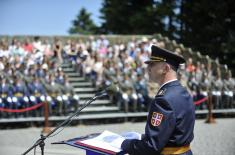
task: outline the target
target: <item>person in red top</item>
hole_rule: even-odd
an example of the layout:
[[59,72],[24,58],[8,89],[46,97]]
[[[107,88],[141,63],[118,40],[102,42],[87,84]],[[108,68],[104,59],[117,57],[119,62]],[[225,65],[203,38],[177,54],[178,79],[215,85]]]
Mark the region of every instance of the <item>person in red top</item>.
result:
[[33,51],[33,47],[31,43],[30,42],[29,38],[26,38],[23,45],[23,48],[26,52],[31,53]]
[[192,60],[193,62],[192,58],[189,58],[187,63],[187,67],[186,68],[187,72],[191,73],[195,71],[196,69],[195,65],[194,67]]

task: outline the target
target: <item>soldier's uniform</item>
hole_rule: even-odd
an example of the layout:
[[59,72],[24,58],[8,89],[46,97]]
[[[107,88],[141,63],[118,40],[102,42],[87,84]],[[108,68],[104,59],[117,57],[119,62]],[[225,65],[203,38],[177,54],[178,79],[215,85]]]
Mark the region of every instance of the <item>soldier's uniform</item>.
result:
[[60,115],[62,115],[62,101],[61,90],[61,86],[53,80],[51,81],[48,82],[50,83],[46,83],[46,89],[47,95],[49,95],[52,99],[49,103],[49,112],[53,114]]
[[142,110],[147,109],[145,108],[149,106],[147,105],[150,99],[149,99],[147,87],[147,83],[144,79],[140,79],[143,77],[141,75],[137,75],[137,78],[134,84],[135,89],[138,95],[138,109],[140,110]]
[[[15,81],[12,87],[13,93],[13,98],[17,98],[15,99],[18,99],[14,101],[14,99],[13,100],[14,105],[13,103],[14,110],[15,109],[25,108],[29,106],[28,97],[29,95],[28,90],[26,86],[22,80],[21,79],[17,79],[17,77],[13,77],[15,78]],[[22,113],[26,116],[28,116],[28,111],[24,113]],[[16,113],[16,118],[18,115],[18,113]]]
[[[211,85],[211,81],[209,79],[207,74],[204,74],[202,78],[202,80],[199,84],[200,90],[200,95],[198,99],[196,100],[199,100],[203,98],[208,97],[208,93],[210,90]],[[206,109],[207,104],[208,100],[204,102],[197,106],[198,107],[201,109]]]
[[65,97],[67,98],[63,98],[63,112],[66,116],[69,112],[71,112],[72,107],[71,107],[72,105],[71,104],[75,105],[74,111],[75,110],[77,109],[77,104],[74,104],[74,102],[72,102],[72,95],[74,94],[73,92],[73,88],[68,82],[67,84],[63,86],[62,91],[63,95],[67,96]]
[[33,67],[29,67],[31,68],[25,70],[26,75],[25,73],[24,75],[26,76],[23,76],[23,79],[27,84],[32,82],[33,80],[33,78],[36,74],[35,69]]
[[137,100],[138,98],[134,88],[134,85],[132,81],[128,76],[129,75],[125,75],[125,76],[124,80],[120,83],[120,87],[122,90],[122,103],[124,107],[125,112],[134,111],[134,113],[137,109]]
[[45,77],[45,73],[41,65],[39,64],[37,64],[37,68],[35,72],[36,76],[40,78],[44,78]]
[[224,108],[232,108],[233,104],[233,98],[234,94],[233,93],[235,92],[233,92],[235,84],[235,82],[231,77],[227,77],[227,78],[223,80],[223,98],[224,104],[225,102]]
[[[189,155],[192,154],[189,146],[194,137],[193,133],[195,118],[195,110],[192,98],[188,92],[180,83],[177,79],[166,82],[162,85],[150,106],[146,125],[145,130],[145,134],[143,135],[141,140],[132,139],[124,140],[121,147],[124,151],[132,155],[150,155],[165,154],[163,155],[174,154]],[[180,63],[184,62],[183,58],[168,51],[153,45],[152,48],[152,54],[149,61],[145,62],[150,64],[150,61],[159,61],[163,60],[177,69]]]
[[224,108],[224,105],[222,103],[222,93],[223,83],[220,77],[215,77],[217,78],[213,80],[212,85],[212,99],[214,106],[214,108],[218,109],[220,108]]
[[[1,104],[0,107],[5,108],[11,109],[13,108],[12,99],[11,101],[12,95],[12,88],[10,84],[6,82],[6,81],[5,77],[0,77],[0,97],[2,101],[2,103],[0,103]],[[2,117],[11,117],[12,115],[12,113],[4,112],[2,113]]]
[[[42,95],[43,97],[44,98],[45,98],[46,92],[44,87],[42,83],[40,83],[38,78],[36,77],[34,77],[34,79],[30,84],[29,82],[28,87],[30,98],[30,99],[31,104],[37,104],[43,102]],[[44,108],[42,107],[39,108],[33,111],[35,116],[42,116],[43,114],[43,112]]]
[[113,75],[114,74],[109,74],[107,71],[109,69],[106,69],[106,71],[105,70],[103,75],[104,77],[103,86],[105,87],[109,86],[112,82],[113,81],[115,81],[115,83],[119,83],[120,87],[120,89],[116,91],[109,95],[110,100],[116,103],[116,104],[120,110],[127,110],[127,105],[126,108],[123,104],[123,94],[122,96],[123,92],[124,92],[122,87],[123,85],[122,80],[123,82],[123,77],[120,73],[118,69],[117,69],[115,74]]

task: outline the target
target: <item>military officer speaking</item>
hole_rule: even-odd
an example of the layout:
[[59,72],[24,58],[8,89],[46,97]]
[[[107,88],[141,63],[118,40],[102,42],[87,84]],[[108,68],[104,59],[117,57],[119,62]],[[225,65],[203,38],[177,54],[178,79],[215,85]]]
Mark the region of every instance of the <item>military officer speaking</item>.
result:
[[172,154],[191,155],[192,153],[190,148],[190,144],[194,137],[193,133],[195,120],[195,109],[192,98],[185,88],[183,87],[177,79],[177,70],[180,64],[185,62],[184,58],[169,51],[158,47],[159,46],[151,45],[151,55],[150,60],[144,62],[148,65],[147,68],[150,80],[159,84],[160,88],[150,106],[146,125],[145,130],[145,134],[140,137],[139,140],[135,139],[126,139],[120,143],[122,149],[129,154],[134,155],[155,155],[160,154],[167,155]]

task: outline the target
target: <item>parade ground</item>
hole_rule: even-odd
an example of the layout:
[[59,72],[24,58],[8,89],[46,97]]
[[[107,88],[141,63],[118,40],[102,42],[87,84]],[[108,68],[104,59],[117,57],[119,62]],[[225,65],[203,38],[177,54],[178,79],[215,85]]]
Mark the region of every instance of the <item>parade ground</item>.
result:
[[[195,136],[194,140],[191,146],[193,154],[198,155],[235,155],[235,118],[227,118],[225,119],[216,119],[216,124],[206,124],[204,120],[196,120],[195,128],[194,132]],[[108,124],[84,125],[79,125],[71,127],[67,127],[62,131],[58,134],[46,140],[45,151],[45,155],[85,155],[85,152],[78,148],[66,145],[61,144],[53,145],[50,143],[69,139],[93,133],[101,132],[105,130],[109,130],[117,133],[121,133],[127,131],[135,131],[140,133],[144,133],[145,122],[139,122],[135,123],[127,122],[128,123]],[[30,127],[31,128],[13,129],[4,129],[0,130],[0,155],[20,155],[30,147],[39,138],[42,128]],[[37,147],[36,154],[40,155],[40,148]],[[28,153],[30,155],[34,155],[34,150]]]

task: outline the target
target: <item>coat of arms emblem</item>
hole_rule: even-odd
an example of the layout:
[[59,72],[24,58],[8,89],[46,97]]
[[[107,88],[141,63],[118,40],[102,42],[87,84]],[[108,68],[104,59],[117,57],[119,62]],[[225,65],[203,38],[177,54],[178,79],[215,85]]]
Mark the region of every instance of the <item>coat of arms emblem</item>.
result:
[[153,112],[151,120],[151,124],[154,126],[159,126],[160,125],[163,118],[163,114],[161,114],[157,112]]

